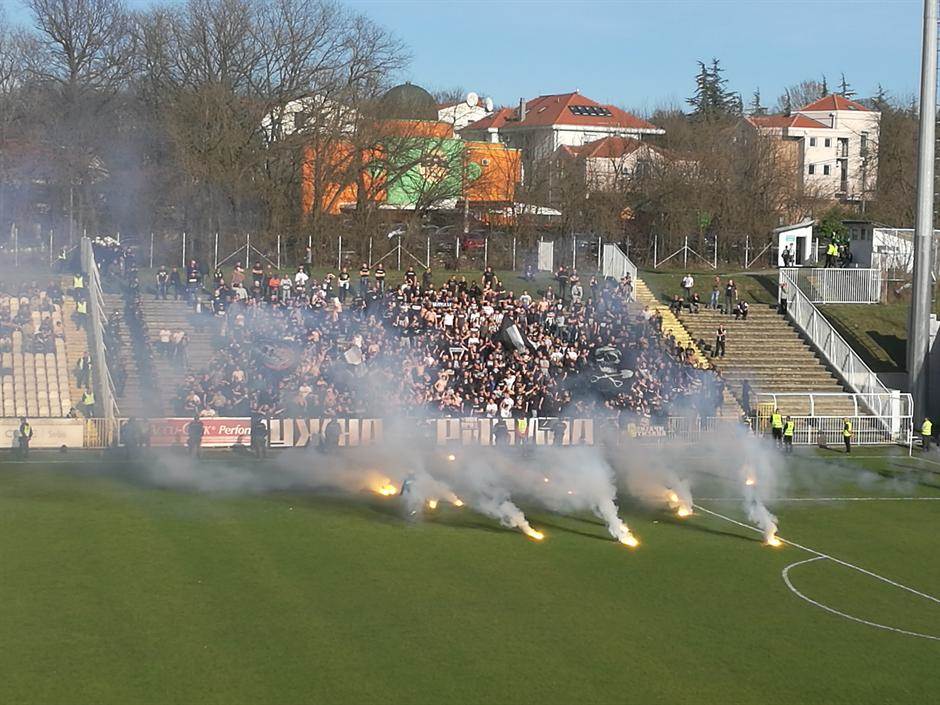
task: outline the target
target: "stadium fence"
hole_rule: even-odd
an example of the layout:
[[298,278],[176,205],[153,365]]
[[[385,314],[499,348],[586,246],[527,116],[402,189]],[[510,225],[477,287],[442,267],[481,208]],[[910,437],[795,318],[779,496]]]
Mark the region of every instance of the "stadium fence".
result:
[[882,274],[879,269],[861,268],[812,268],[793,267],[778,269],[779,294],[777,300],[782,300],[788,287],[795,285],[813,304],[874,304],[880,302],[882,285]]

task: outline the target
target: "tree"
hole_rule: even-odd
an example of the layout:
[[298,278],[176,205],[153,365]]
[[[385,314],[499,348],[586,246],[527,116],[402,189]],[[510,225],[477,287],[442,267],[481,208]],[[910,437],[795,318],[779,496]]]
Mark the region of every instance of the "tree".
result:
[[829,91],[827,81],[825,74],[823,74],[822,79],[820,86],[820,93],[821,97],[825,97],[825,96],[829,95]]
[[813,102],[827,94],[828,90],[825,84],[812,79],[808,79],[787,87],[782,94],[778,97],[775,109],[778,112],[785,112],[785,106],[789,103],[790,109],[799,109]]
[[839,95],[845,98],[850,99],[856,96],[855,92],[848,83],[845,76],[844,71],[841,76]]
[[767,115],[767,109],[761,103],[761,96],[759,87],[757,87],[752,95],[752,99],[748,109],[748,113],[753,116]]
[[727,89],[727,80],[722,75],[724,70],[717,58],[713,58],[711,64],[707,66],[703,61],[698,61],[699,71],[695,78],[696,87],[695,92],[686,102],[692,107],[692,117],[698,120],[707,121],[714,121],[740,114],[740,97]]

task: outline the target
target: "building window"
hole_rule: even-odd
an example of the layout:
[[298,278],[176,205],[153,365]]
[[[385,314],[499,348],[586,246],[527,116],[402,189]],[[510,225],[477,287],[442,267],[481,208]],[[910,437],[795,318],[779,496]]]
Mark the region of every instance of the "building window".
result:
[[824,144],[825,147],[831,147],[831,138],[826,138]]
[[868,148],[868,138],[869,136],[867,132],[862,132],[860,136],[860,155],[863,157],[867,156]]
[[830,175],[830,166],[828,165],[824,165],[823,168],[823,175]]
[[815,165],[811,163],[808,167],[808,173],[811,175],[815,174]]
[[816,145],[817,138],[813,137],[811,137],[809,143],[811,147],[815,147]]

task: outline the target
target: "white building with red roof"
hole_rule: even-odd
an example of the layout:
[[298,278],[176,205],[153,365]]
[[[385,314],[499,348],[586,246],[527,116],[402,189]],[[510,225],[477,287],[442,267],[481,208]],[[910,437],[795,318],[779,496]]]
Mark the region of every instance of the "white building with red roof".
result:
[[619,191],[626,187],[633,178],[643,175],[650,170],[667,162],[695,169],[695,164],[688,160],[679,159],[670,153],[648,142],[644,142],[631,137],[608,136],[577,147],[562,145],[557,151],[556,156],[560,163],[564,163],[567,168],[574,168],[590,191]]
[[551,157],[561,146],[578,147],[610,136],[627,137],[639,140],[652,135],[664,134],[664,130],[613,105],[603,105],[575,91],[570,93],[543,95],[529,101],[521,100],[518,108],[502,108],[460,130],[465,139],[500,142],[523,150],[524,158],[531,162]]
[[847,202],[858,202],[872,199],[877,181],[877,164],[880,118],[880,113],[839,95],[829,95],[807,105],[790,115],[748,116],[745,121],[763,134],[782,140],[796,142],[797,151],[796,162],[800,171],[800,182],[805,190],[820,197]]

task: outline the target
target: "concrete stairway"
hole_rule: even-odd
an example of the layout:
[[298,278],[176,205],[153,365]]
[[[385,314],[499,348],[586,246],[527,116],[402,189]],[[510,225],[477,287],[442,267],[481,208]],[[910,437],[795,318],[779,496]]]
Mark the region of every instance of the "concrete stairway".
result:
[[118,348],[115,353],[124,363],[126,376],[123,392],[116,399],[121,416],[128,417],[132,416],[140,418],[151,415],[153,409],[146,399],[147,394],[142,387],[134,347],[128,331],[128,327],[124,315],[124,299],[122,295],[113,293],[103,293],[106,314],[109,318],[116,315],[119,321]]
[[[663,320],[662,329],[664,335],[673,337],[679,345],[685,348],[692,347],[694,351],[694,359],[697,366],[704,369],[713,368],[710,360],[680,321],[670,310],[668,306],[658,301],[650,289],[643,281],[638,279],[634,284],[634,290],[637,304],[642,307],[647,307],[661,315]],[[743,409],[736,398],[726,386],[723,397],[724,401],[721,410],[722,417],[738,419],[743,413]]]
[[[155,365],[160,395],[160,405],[164,414],[175,414],[174,403],[186,375],[190,373],[200,373],[208,368],[215,349],[212,338],[213,322],[211,316],[201,314],[198,319],[186,301],[156,300],[148,293],[144,293],[142,303],[143,315],[154,352]],[[168,359],[159,353],[159,332],[163,328],[173,331],[182,330],[187,333],[189,340],[187,351],[188,363],[185,368],[177,361]]]
[[[838,379],[793,326],[772,307],[755,304],[750,309],[748,320],[739,322],[719,311],[703,308],[696,314],[683,311],[680,318],[683,325],[696,340],[702,340],[709,355],[713,347],[717,325],[723,324],[727,332],[725,358],[711,358],[713,363],[744,407],[756,408],[758,392],[792,392],[843,393],[847,391]],[[815,414],[839,416],[854,414],[854,404],[841,399],[817,397],[815,401]],[[794,398],[780,397],[777,405],[783,414],[801,415],[810,414],[808,397]]]
[[63,300],[63,328],[65,340],[65,347],[69,385],[69,396],[72,407],[77,407],[81,400],[83,389],[78,386],[78,362],[89,348],[87,332],[84,328],[80,329],[76,328],[74,321],[74,316],[76,309],[76,303],[73,297],[66,295]]

